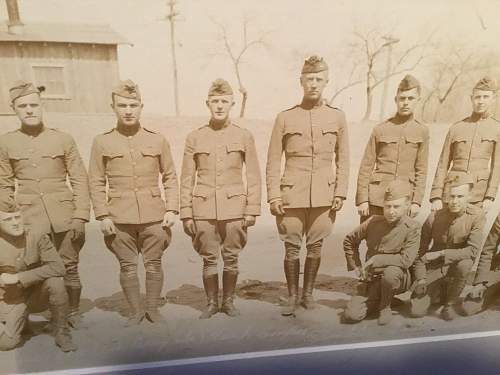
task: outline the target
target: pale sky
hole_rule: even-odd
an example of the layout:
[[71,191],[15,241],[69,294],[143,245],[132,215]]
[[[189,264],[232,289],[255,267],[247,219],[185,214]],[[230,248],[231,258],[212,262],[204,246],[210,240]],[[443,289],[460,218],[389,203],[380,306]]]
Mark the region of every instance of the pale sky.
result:
[[[488,47],[500,52],[498,37],[500,33],[500,1],[436,0],[332,1],[264,0],[178,0],[179,20],[176,25],[181,105],[182,115],[206,115],[205,100],[210,82],[219,77],[227,79],[237,91],[237,81],[228,58],[223,55],[214,56],[214,52],[224,52],[217,40],[217,29],[211,19],[226,24],[235,46],[242,40],[242,20],[244,16],[251,19],[248,34],[249,40],[267,31],[266,46],[256,46],[250,50],[242,66],[242,79],[250,94],[247,105],[247,117],[272,119],[280,111],[296,104],[302,98],[298,78],[303,59],[313,53],[323,55],[331,67],[331,83],[324,96],[329,97],[337,80],[341,82],[349,71],[349,58],[346,54],[347,46],[352,40],[352,30],[378,27],[382,33],[390,33],[400,39],[400,46],[409,45],[435,28],[440,39]],[[133,78],[142,88],[146,112],[170,115],[174,113],[170,46],[169,41],[169,24],[161,20],[167,12],[166,0],[18,0],[22,19],[26,23],[31,22],[100,23],[109,24],[135,46],[121,46],[118,52],[121,78]],[[337,104],[343,108],[351,119],[359,119],[363,114],[365,100],[361,84],[349,91]],[[425,84],[426,72],[424,65],[414,72]],[[396,77],[389,84],[390,97],[394,91],[400,77]],[[0,8],[0,18],[7,19],[5,5]],[[234,115],[239,108],[239,95]],[[375,104],[375,114],[380,105]]]

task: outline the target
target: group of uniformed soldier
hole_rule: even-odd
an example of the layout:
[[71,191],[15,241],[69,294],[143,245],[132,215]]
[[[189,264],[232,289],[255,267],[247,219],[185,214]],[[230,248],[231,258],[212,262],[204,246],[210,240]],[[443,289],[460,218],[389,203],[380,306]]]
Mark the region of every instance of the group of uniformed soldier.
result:
[[[82,288],[78,271],[79,253],[85,242],[85,223],[89,221],[91,201],[107,247],[117,258],[120,268],[120,284],[131,312],[125,325],[139,325],[145,318],[154,324],[166,321],[158,310],[164,278],[161,259],[171,240],[171,228],[178,213],[195,249],[203,260],[202,279],[208,303],[200,318],[206,319],[221,311],[232,317],[240,314],[233,303],[238,273],[238,255],[247,242],[247,229],[255,224],[261,208],[261,178],[254,139],[250,131],[235,125],[229,117],[234,104],[233,91],[227,82],[218,78],[210,87],[206,103],[211,115],[208,124],[191,132],[186,139],[179,186],[168,140],[164,136],[140,126],[143,105],[138,85],[127,79],[112,90],[112,107],[117,119],[116,127],[94,139],[87,173],[74,140],[69,134],[45,126],[39,89],[29,82],[18,82],[10,90],[11,105],[21,123],[20,129],[0,136],[0,347],[3,351],[21,345],[23,332],[29,330],[27,314],[50,307],[56,344],[64,351],[76,350],[69,328],[77,329],[82,323],[79,307]],[[359,168],[356,198],[361,224],[344,238],[347,266],[359,279],[358,291],[344,308],[344,322],[356,322],[377,311],[380,325],[388,324],[392,316],[391,304],[394,295],[410,290],[412,316],[423,316],[433,301],[442,303],[441,317],[451,321],[459,310],[460,298],[476,256],[481,250],[485,214],[495,198],[500,178],[500,123],[490,115],[497,89],[494,81],[484,77],[472,90],[473,115],[449,128],[431,190],[432,211],[422,228],[415,219],[423,201],[428,166],[429,130],[414,118],[414,110],[420,98],[420,84],[413,76],[403,78],[396,93],[397,115],[374,127]],[[267,199],[285,250],[284,269],[289,297],[281,313],[291,317],[301,304],[305,309],[314,309],[313,290],[321,259],[322,245],[346,199],[350,166],[348,128],[343,111],[325,104],[322,94],[330,78],[325,60],[313,55],[304,62],[300,78],[303,94],[302,103],[278,114],[271,135],[266,163]],[[496,251],[499,244],[500,214],[486,240],[471,292],[461,306],[466,315],[479,311],[489,277],[488,271],[500,263]],[[140,252],[146,272],[146,299],[143,307],[137,270]],[[299,297],[300,250],[305,237],[306,251],[302,293]],[[219,301],[218,256],[222,256],[222,305]],[[368,249],[363,261],[358,248],[364,239]]]

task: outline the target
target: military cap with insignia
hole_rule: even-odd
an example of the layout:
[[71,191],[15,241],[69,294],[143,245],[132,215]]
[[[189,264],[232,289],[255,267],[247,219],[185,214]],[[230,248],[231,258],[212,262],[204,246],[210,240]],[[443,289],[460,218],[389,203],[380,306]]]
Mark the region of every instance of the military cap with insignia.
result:
[[324,61],[322,57],[316,55],[312,55],[304,61],[304,62],[301,73],[303,74],[310,73],[317,73],[323,71],[328,70],[328,66],[326,62]]
[[409,198],[412,190],[411,185],[407,182],[399,180],[395,180],[390,182],[385,191],[384,198],[385,201],[389,201],[396,200],[402,198]]
[[459,174],[461,175],[456,175],[451,178],[450,181],[450,187],[457,187],[468,184],[472,187],[473,183],[474,185],[474,180],[470,174]]
[[490,91],[496,92],[498,89],[497,81],[489,76],[485,76],[478,81],[474,87],[475,90]]
[[40,94],[41,92],[45,91],[45,87],[41,86],[37,87],[31,82],[21,80],[15,82],[13,86],[9,89],[9,93],[11,101],[12,102],[21,97],[34,93]]
[[208,96],[218,96],[229,95],[233,95],[233,91],[230,85],[226,80],[219,78],[212,82],[208,92]]
[[420,82],[413,76],[411,75],[406,75],[401,81],[398,87],[398,91],[407,91],[412,89],[417,88],[420,93]]
[[127,79],[128,80],[121,81],[113,88],[112,92],[112,96],[117,95],[121,97],[132,99],[137,99],[135,100],[141,101],[141,96],[139,86],[131,80]]

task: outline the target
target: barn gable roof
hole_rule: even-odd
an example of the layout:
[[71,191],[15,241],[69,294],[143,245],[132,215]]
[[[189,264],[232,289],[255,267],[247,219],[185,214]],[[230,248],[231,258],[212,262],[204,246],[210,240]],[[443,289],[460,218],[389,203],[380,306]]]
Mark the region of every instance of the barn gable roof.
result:
[[132,44],[120,34],[113,30],[110,26],[101,24],[72,24],[50,23],[31,23],[23,25],[23,33],[19,35],[8,33],[7,23],[0,23],[0,42],[51,42],[72,43],[95,44]]

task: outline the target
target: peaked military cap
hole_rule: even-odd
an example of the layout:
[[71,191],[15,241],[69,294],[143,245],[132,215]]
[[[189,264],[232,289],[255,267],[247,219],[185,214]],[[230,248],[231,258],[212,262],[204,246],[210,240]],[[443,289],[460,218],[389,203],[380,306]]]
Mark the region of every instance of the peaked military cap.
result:
[[456,187],[461,186],[467,184],[473,185],[474,181],[471,175],[469,174],[459,174],[461,175],[456,175],[451,179],[450,183],[450,187]]
[[11,102],[14,102],[17,98],[28,95],[34,93],[40,93],[46,89],[43,86],[37,87],[31,82],[21,80],[14,83],[13,87],[10,88],[9,91]]
[[208,96],[216,96],[229,95],[233,95],[233,91],[229,83],[226,80],[219,78],[212,82],[208,92]]
[[486,91],[491,91],[496,92],[498,89],[497,81],[489,76],[484,76],[486,77],[481,78],[474,87],[474,89],[476,89]]
[[409,198],[412,190],[410,185],[408,182],[397,180],[390,182],[386,189],[384,196],[384,201],[389,201],[396,200],[402,198]]
[[131,80],[127,79],[128,80],[120,81],[118,85],[113,88],[112,93],[113,95],[117,95],[126,98],[132,99],[141,100],[141,96],[139,88],[139,86]]
[[418,80],[413,76],[411,75],[406,75],[401,81],[398,87],[398,91],[407,91],[416,88],[420,89],[420,84]]
[[315,73],[323,71],[328,70],[328,66],[326,62],[324,61],[322,57],[316,55],[312,55],[304,61],[304,64],[301,72],[302,74],[309,73]]

